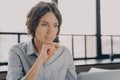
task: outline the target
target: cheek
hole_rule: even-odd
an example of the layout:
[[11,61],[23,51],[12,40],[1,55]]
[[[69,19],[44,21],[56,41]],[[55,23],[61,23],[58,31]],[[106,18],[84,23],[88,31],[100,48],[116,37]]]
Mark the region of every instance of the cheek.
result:
[[[55,42],[57,42],[57,38],[56,37],[58,36],[57,32],[58,34],[58,30],[56,30],[54,34],[54,38]],[[56,40],[55,41],[55,39],[56,39]]]
[[58,34],[57,35],[58,31],[54,31],[53,35],[55,38]]
[[38,28],[37,28],[35,33],[36,37],[38,37],[42,35],[42,31]]
[[55,30],[55,35],[57,35],[58,31],[58,29]]

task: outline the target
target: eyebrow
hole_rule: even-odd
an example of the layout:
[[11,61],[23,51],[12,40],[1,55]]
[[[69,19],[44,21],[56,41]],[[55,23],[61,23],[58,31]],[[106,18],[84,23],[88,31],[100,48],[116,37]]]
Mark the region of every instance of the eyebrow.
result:
[[[42,22],[48,23],[50,22],[44,21],[39,21]],[[57,22],[53,23],[56,24],[60,24]]]
[[39,22],[43,22],[50,23],[46,21],[41,21]]

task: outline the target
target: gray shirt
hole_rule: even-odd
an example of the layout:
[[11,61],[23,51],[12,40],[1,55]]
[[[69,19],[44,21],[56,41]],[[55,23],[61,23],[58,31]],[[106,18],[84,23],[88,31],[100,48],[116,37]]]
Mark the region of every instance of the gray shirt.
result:
[[[37,80],[77,80],[76,72],[75,71],[75,67],[74,65],[72,56],[70,52],[66,47],[62,46],[60,46],[58,50],[55,53],[50,59],[47,63],[43,64],[43,66],[41,68],[40,72],[39,72]],[[16,45],[11,48],[9,54],[8,71],[6,79],[9,80],[24,80],[26,74],[35,62],[38,56],[35,52],[34,45],[33,47],[32,39],[31,41],[27,43],[25,42],[21,43]]]

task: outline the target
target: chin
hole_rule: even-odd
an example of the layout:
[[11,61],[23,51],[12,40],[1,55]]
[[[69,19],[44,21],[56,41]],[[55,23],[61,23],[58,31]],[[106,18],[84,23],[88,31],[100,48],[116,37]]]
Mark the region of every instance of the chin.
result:
[[45,43],[53,43],[53,41],[45,41]]

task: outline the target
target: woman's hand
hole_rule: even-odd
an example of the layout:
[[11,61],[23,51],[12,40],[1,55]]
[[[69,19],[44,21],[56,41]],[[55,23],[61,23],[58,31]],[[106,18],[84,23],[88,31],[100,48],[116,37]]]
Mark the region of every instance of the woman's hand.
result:
[[51,57],[54,53],[59,47],[59,43],[51,43],[47,44],[43,44],[41,51],[41,52],[38,58],[41,58],[44,62],[48,62]]
[[52,44],[48,43],[50,44],[44,44],[42,47],[40,54],[38,58],[32,67],[26,75],[25,78],[25,80],[37,80],[37,77],[42,65],[43,65],[44,62],[48,62],[48,61],[50,58],[59,47],[59,44],[57,43],[50,43]]

